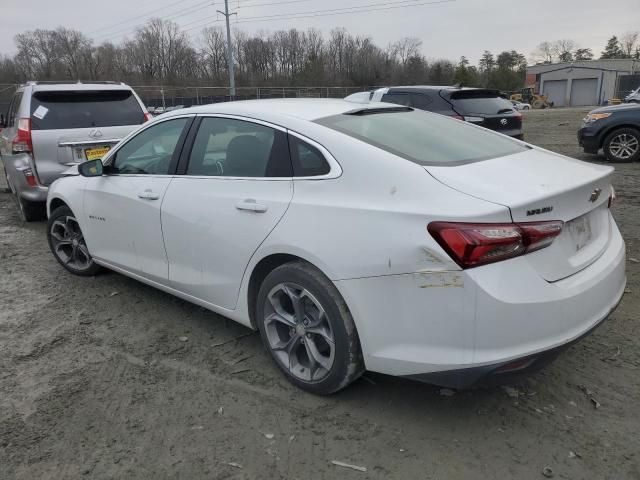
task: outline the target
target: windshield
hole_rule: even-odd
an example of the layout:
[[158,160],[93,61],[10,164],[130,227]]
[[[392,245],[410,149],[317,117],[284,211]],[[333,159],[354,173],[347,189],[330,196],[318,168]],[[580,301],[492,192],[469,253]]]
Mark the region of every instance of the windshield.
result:
[[144,123],[144,113],[132,91],[128,90],[106,90],[102,91],[41,91],[34,94],[31,101],[31,109],[32,129],[40,130],[104,127],[126,125],[135,125]]
[[505,136],[440,115],[418,110],[376,109],[376,113],[362,114],[342,114],[316,120],[317,123],[333,129],[420,165],[459,165],[522,152],[529,148]]
[[474,94],[472,92],[450,97],[455,110],[462,114],[470,114],[493,115],[505,113],[510,113],[513,109],[511,102],[496,95],[489,95],[485,93]]

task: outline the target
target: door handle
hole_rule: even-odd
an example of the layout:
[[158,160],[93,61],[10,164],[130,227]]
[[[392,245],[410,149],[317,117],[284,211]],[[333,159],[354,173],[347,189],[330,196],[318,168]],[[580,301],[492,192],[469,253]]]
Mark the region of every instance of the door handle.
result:
[[138,193],[138,197],[142,199],[152,200],[156,200],[160,198],[159,194],[149,189],[146,190]]
[[266,205],[257,203],[255,199],[246,199],[236,204],[236,209],[241,210],[250,211],[258,213],[262,213],[266,212],[268,208]]

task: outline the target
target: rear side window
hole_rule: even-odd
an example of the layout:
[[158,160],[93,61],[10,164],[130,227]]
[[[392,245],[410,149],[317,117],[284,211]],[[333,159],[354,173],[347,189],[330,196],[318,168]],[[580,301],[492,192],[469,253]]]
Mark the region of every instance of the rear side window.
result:
[[289,135],[289,142],[294,174],[295,177],[300,177],[319,176],[328,174],[330,170],[330,166],[322,153],[315,147],[299,139],[292,135]]
[[292,169],[286,133],[260,124],[228,118],[209,117],[202,120],[192,147],[186,174],[196,176],[257,177],[291,177]]
[[424,110],[428,110],[429,106],[432,102],[432,99],[428,95],[422,94],[411,94],[411,106],[420,109]]
[[437,165],[450,166],[479,161],[526,151],[528,148],[507,137],[443,116],[418,110],[400,111],[388,109],[377,109],[377,113],[343,114],[315,120],[320,124],[338,131],[420,165]]
[[131,90],[104,90],[102,91],[41,91],[34,94],[31,101],[31,109],[32,129],[37,130],[68,129],[102,127],[143,124],[145,114]]
[[387,93],[381,97],[382,102],[391,103],[407,106],[410,106],[410,98],[408,94],[398,93]]
[[451,96],[451,101],[455,108],[459,113],[466,114],[494,115],[504,113],[513,110],[513,105],[508,101],[496,95],[489,95],[485,93],[474,94],[466,92]]

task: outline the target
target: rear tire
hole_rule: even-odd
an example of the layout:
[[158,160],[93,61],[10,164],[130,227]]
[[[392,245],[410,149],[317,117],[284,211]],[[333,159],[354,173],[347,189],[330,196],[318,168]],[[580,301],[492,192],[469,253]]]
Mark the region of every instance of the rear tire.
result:
[[603,147],[604,152],[608,160],[612,162],[627,163],[640,160],[640,131],[632,128],[621,128],[614,131],[607,136],[604,142]]
[[341,390],[358,378],[365,371],[359,339],[354,322],[345,302],[332,282],[313,266],[300,260],[279,266],[267,275],[261,286],[257,297],[256,322],[263,342],[278,367],[295,386],[314,394],[327,395]]
[[31,222],[41,220],[45,218],[45,204],[38,202],[31,202],[23,199],[18,196],[16,198],[20,215],[24,222]]
[[50,249],[57,261],[67,270],[75,275],[84,276],[92,276],[98,273],[102,268],[94,262],[89,252],[79,225],[72,211],[66,206],[61,206],[54,210],[49,218],[47,225],[47,238]]

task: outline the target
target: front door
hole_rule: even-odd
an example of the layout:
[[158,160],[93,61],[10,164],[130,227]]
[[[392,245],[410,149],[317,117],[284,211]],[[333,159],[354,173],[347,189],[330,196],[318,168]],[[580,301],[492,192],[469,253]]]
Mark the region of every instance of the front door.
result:
[[235,308],[243,275],[252,255],[284,215],[293,196],[292,171],[286,132],[263,124],[222,117],[207,117],[202,119],[183,175],[176,176],[168,187],[162,207],[162,225],[169,264],[169,284],[178,290],[218,306],[229,309]]
[[168,273],[160,219],[160,208],[167,189],[172,179],[186,125],[190,120],[189,116],[165,121],[146,128],[126,142],[107,160],[106,175],[88,179],[84,195],[84,211],[86,224],[90,225],[85,236],[90,253],[97,259],[157,281],[166,282]]

